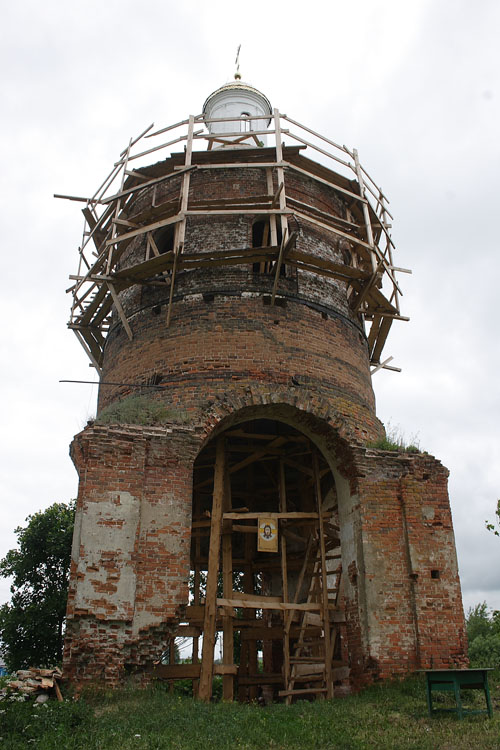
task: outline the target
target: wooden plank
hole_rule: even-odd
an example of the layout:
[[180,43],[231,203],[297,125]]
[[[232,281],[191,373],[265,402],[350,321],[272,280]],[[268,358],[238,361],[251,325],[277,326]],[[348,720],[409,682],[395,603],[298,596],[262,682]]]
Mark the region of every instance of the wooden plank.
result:
[[[300,603],[282,602],[279,597],[261,597],[260,601],[241,598],[238,591],[238,598],[217,598],[217,605],[224,607],[233,607],[255,609],[271,609],[283,611],[301,611],[312,612],[321,610],[322,604],[313,602],[307,603]],[[279,601],[272,601],[277,598]]]
[[213,500],[211,516],[211,528],[207,579],[202,656],[199,689],[199,697],[205,701],[209,701],[212,694],[213,663],[215,640],[217,585],[219,565],[219,558],[222,524],[222,515],[225,485],[226,462],[224,437],[220,436],[217,440],[216,447],[216,457],[214,471],[214,483]]
[[325,679],[327,690],[327,698],[333,698],[332,664],[331,643],[331,635],[330,622],[328,610],[328,591],[325,542],[324,535],[324,529],[322,509],[322,498],[318,456],[317,451],[313,450],[313,467],[315,478],[315,492],[318,511],[319,523],[319,535],[321,567],[322,574],[321,578],[322,590],[322,605],[321,614],[323,619],[324,639],[324,649]]
[[[170,141],[151,148],[139,153],[135,154],[130,157],[130,160],[134,160],[166,148],[180,142],[185,141],[188,139],[187,135],[183,135]],[[203,130],[199,130],[193,135],[200,134]]]
[[[238,670],[238,666],[233,664],[214,664],[214,675],[222,675],[230,678],[231,686],[234,682],[232,678],[236,675]],[[232,697],[227,699],[232,701]],[[224,685],[224,679],[223,682]]]
[[190,623],[195,622],[203,622],[205,615],[205,604],[200,604],[198,605],[191,605],[186,607],[184,616],[182,621],[186,621]]
[[[288,579],[287,556],[287,545],[285,536],[282,533],[280,538],[281,556],[282,592],[283,598],[283,602],[288,602]],[[283,637],[283,659],[284,681],[286,687],[288,684],[290,673],[290,633],[289,628],[284,628]],[[286,484],[285,464],[281,458],[279,465],[279,500],[281,513],[286,513],[287,509]],[[286,614],[284,614],[284,620],[286,623]]]
[[[167,309],[166,324],[167,329],[170,324],[172,306],[175,281],[178,259],[180,253],[180,249],[174,253],[174,257],[170,283],[169,300]],[[184,219],[180,226],[185,226],[185,222]]]
[[351,156],[351,152],[344,146],[342,146],[334,142],[322,135],[302,124],[290,118],[286,115],[281,115],[282,119],[287,121],[314,136],[327,143],[331,146]]
[[[266,512],[265,515],[270,518],[278,520],[289,519],[287,520],[300,519],[318,519],[318,512],[304,512],[288,511],[286,512]],[[236,520],[247,519],[257,519],[264,514],[261,512],[251,512],[239,513],[231,511],[223,514],[224,519]],[[331,517],[331,511],[324,511],[321,515],[325,518]]]
[[285,229],[282,239],[278,259],[275,270],[271,299],[271,306],[274,306],[275,299],[278,282],[280,276],[282,264],[288,250],[295,245],[297,237],[297,233],[293,231],[288,239],[288,230]]
[[390,328],[392,324],[392,318],[384,317],[381,324],[376,343],[372,352],[371,357],[371,361],[374,363],[378,363],[386,340],[389,333]]
[[[371,248],[370,258],[372,266],[372,272],[376,274],[377,265],[374,248],[374,242],[369,211],[368,204],[369,203],[365,202],[362,205],[363,215],[368,243]],[[353,149],[353,154],[355,165],[355,170],[357,175],[359,187],[360,195],[365,198],[364,183],[359,161],[357,149]]]
[[[323,178],[311,171],[304,169],[293,163],[285,160],[283,165],[304,175],[312,179],[328,186],[360,202],[367,202],[366,198],[362,198],[359,194],[354,193],[354,192],[339,185],[337,180],[340,176],[333,172],[331,172],[332,176],[336,180],[327,180]],[[326,168],[329,173],[331,171]],[[346,180],[346,182],[351,182]]]
[[258,525],[251,525],[233,524],[232,531],[236,532],[248,534],[253,534],[258,532]]
[[106,241],[106,245],[108,246],[120,243],[125,240],[129,240],[144,233],[151,232],[174,223],[182,221],[183,217],[180,213],[165,219],[154,222],[148,225],[143,226],[138,229],[130,231],[113,238]]
[[[225,520],[222,527],[223,532],[222,539],[222,565],[223,593],[224,597],[231,597],[233,590],[232,545],[232,539],[231,520]],[[234,660],[234,650],[233,619],[231,610],[227,610],[224,614],[222,619],[223,627],[223,666],[232,665]],[[225,672],[223,679],[223,700],[232,701],[234,696],[234,681],[232,672]],[[230,482],[228,472],[225,473],[224,510],[231,509],[231,497]]]
[[246,686],[258,686],[272,684],[283,684],[283,678],[281,674],[277,673],[258,673],[260,674],[238,676],[238,684]]
[[92,202],[93,203],[100,203],[100,201],[92,201],[87,197],[74,196],[62,194],[53,194],[53,198],[60,199],[64,199],[72,201],[88,203]]
[[[242,667],[240,670],[241,674],[256,674],[258,671],[258,651],[256,639],[249,642],[242,641],[241,646],[241,652],[242,656],[240,660]],[[244,593],[249,594],[254,594],[254,579],[252,563],[256,548],[256,539],[246,536],[245,543],[244,588]],[[246,610],[246,625],[254,630],[257,623],[255,610]],[[249,686],[248,690],[242,692],[242,697],[246,697],[252,700],[256,700],[258,696],[258,690],[256,686]],[[254,465],[249,469],[250,489],[254,491]],[[239,682],[239,691],[241,683]]]
[[[239,143],[250,140],[252,137],[260,135],[268,136],[271,132],[267,129],[265,130],[254,130],[242,132],[238,131],[218,134],[202,133],[201,131],[197,131],[196,135],[194,136],[196,140],[207,140],[225,144],[234,147],[235,143]],[[241,118],[236,117],[228,122],[235,122],[240,120]],[[282,131],[285,134],[289,134],[289,131],[286,129]],[[230,140],[228,139],[238,139],[236,140]]]
[[[282,641],[285,632],[281,626],[275,626],[269,627],[260,625],[262,626],[241,628],[240,633],[241,633],[240,637],[242,641],[250,641],[268,639]],[[300,628],[296,626],[291,628],[290,629],[289,634],[290,638],[297,638],[300,634]],[[316,637],[321,637],[322,631],[321,626],[308,629],[312,631]],[[256,620],[256,624],[263,621]],[[235,622],[235,628],[238,624],[238,621]]]
[[237,599],[243,601],[254,602],[258,603],[263,601],[274,602],[281,602],[283,597],[277,596],[266,596],[259,594],[250,593],[246,593],[238,591],[230,591],[228,596],[224,598]]
[[[216,199],[190,200],[188,205],[192,208],[209,209],[213,207],[232,205],[245,205],[249,203],[252,205],[268,205],[273,208],[275,207],[272,204],[273,198],[272,194],[265,194],[267,195],[257,195],[242,197],[235,197],[220,199]],[[270,192],[272,193],[272,186]]]
[[133,340],[133,334],[120,301],[117,293],[113,284],[107,282],[108,287],[112,297],[119,316],[122,323],[128,336],[129,340]]
[[89,357],[97,373],[101,376],[101,363],[100,361],[102,354],[96,358],[93,353],[86,341],[86,340],[81,331],[74,329],[75,334]]
[[101,201],[102,204],[108,204],[125,196],[130,195],[136,192],[158,184],[178,175],[182,174],[187,171],[191,171],[197,169],[197,165],[191,165],[187,167],[183,167],[174,172],[169,173],[153,179],[148,179],[148,181],[127,189],[122,190],[119,192],[106,198]]
[[208,213],[213,216],[249,215],[272,215],[285,217],[289,215],[293,215],[294,211],[286,208],[274,209],[269,208],[259,209],[241,209],[236,207],[233,209],[226,210],[222,209],[213,209],[208,212],[194,209],[195,210],[190,209],[186,211],[186,216],[204,216]]
[[[278,243],[276,215],[270,215],[270,242],[271,246],[276,246]],[[272,169],[270,168],[266,170],[266,181],[268,193],[271,194],[273,193],[273,182]],[[272,208],[276,207],[275,206],[275,202],[273,198]],[[279,188],[279,189],[281,193],[281,188]]]
[[[275,137],[276,159],[277,163],[283,163],[283,153],[282,134],[288,131],[282,131],[281,126],[279,110],[274,107],[273,114],[275,129]],[[286,207],[285,171],[281,165],[276,168],[278,185],[282,186],[279,196],[279,202],[280,208],[283,212]],[[284,213],[282,213],[280,218],[281,224],[281,230],[283,242],[286,242],[285,237],[289,235],[288,226],[288,221]]]
[[160,677],[166,679],[188,679],[199,678],[200,674],[201,666],[200,664],[191,664],[171,664],[165,665],[161,664],[155,665],[152,670],[154,676]]
[[[393,359],[392,355],[385,360],[377,365],[372,369],[371,368],[370,374],[372,375],[379,371],[381,369],[389,369],[387,366],[389,362],[393,360]],[[401,370],[398,368],[391,368],[390,369],[395,370]]]
[[[267,446],[264,446],[251,455],[234,465],[230,467],[229,471],[231,474],[239,471],[249,465],[265,456],[268,453],[269,449],[275,448],[281,446],[287,439],[283,437],[278,437],[270,442]],[[230,519],[230,515],[226,514],[225,517]],[[256,514],[256,519],[262,514]]]
[[357,223],[328,212],[322,210],[312,205],[299,200],[288,195],[287,200],[287,204],[292,207],[296,206],[300,210],[305,211],[306,213],[310,212],[319,219],[324,219],[328,222],[338,224],[348,230],[359,231],[361,225]]
[[339,157],[336,156],[326,150],[303,138],[294,133],[289,132],[290,137],[293,138],[304,145],[320,153],[350,169],[352,169],[352,165]]
[[[196,640],[202,633],[202,628],[189,625],[184,625],[180,624],[175,629],[175,635],[181,637],[190,637]],[[193,663],[197,663],[197,657],[195,661],[194,654],[193,657]]]
[[273,168],[279,166],[287,166],[287,162],[278,163],[274,161],[271,162],[267,161],[260,162],[257,161],[253,162],[220,163],[198,164],[197,165],[198,170],[229,169],[234,168],[242,169],[253,168]]
[[352,243],[363,256],[367,260],[371,260],[371,254],[374,248],[363,240],[328,224],[323,221],[319,220],[300,211],[295,210],[292,213],[305,221],[320,227],[334,234],[342,237]]
[[370,353],[372,352],[375,343],[379,332],[382,319],[381,315],[374,315],[373,319],[371,323],[370,329],[367,340],[368,342],[368,348]]

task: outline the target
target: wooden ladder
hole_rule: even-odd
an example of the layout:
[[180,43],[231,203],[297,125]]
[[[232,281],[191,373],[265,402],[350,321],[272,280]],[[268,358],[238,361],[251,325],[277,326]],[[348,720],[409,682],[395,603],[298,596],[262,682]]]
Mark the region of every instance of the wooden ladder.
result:
[[[325,614],[322,605],[322,575],[321,556],[317,555],[309,564],[310,578],[306,603],[312,605],[310,610],[298,610],[299,624],[298,638],[290,645],[289,633],[294,614],[292,610],[285,625],[285,634],[288,638],[289,658],[285,660],[285,689],[279,695],[286,697],[286,703],[291,703],[294,696],[311,694],[311,695],[332,697],[333,693],[332,670],[341,665],[332,658],[335,653],[339,636],[339,629],[330,623],[325,628]],[[340,547],[327,549],[326,562],[337,559],[339,563],[334,571],[327,570],[327,577],[333,585],[328,588],[328,606],[326,610],[326,617],[330,617],[330,611],[336,607],[341,581]],[[317,540],[313,546],[319,547]]]
[[[338,607],[342,571],[341,564],[339,528],[325,521],[323,515],[317,455],[313,454],[313,465],[318,513],[318,522],[315,535],[311,534],[298,580],[293,603],[297,604],[304,581],[308,575],[309,583],[306,604],[310,605],[310,609],[302,607],[286,612],[284,626],[284,681],[285,689],[279,692],[280,697],[286,697],[286,703],[290,704],[295,696],[333,697],[334,670],[344,666],[340,660],[334,660],[334,656],[339,646],[339,626],[331,623],[330,613]],[[298,616],[300,622],[298,638],[292,643],[290,637],[290,630],[293,619]],[[329,567],[330,561],[338,561],[337,566],[330,571]]]

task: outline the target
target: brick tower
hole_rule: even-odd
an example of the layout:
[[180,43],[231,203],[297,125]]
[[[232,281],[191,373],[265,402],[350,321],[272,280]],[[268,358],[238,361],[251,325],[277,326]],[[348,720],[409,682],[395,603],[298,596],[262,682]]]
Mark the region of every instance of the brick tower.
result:
[[[340,694],[376,679],[421,668],[464,663],[464,623],[445,468],[429,454],[383,451],[372,447],[385,433],[377,418],[371,376],[379,368],[392,369],[381,355],[392,322],[402,318],[386,198],[360,164],[357,152],[338,145],[273,109],[264,95],[237,78],[208,97],[201,114],[152,133],[152,126],[129,144],[95,195],[85,201],[85,228],[74,285],[71,324],[100,377],[97,418],[75,437],[70,451],[80,477],[67,622],[64,671],[77,683],[93,680],[117,684],[129,673],[193,680],[193,692],[208,700],[214,675],[221,674],[225,698],[254,699],[259,692],[291,702],[295,696]],[[190,663],[175,663],[178,644]]]

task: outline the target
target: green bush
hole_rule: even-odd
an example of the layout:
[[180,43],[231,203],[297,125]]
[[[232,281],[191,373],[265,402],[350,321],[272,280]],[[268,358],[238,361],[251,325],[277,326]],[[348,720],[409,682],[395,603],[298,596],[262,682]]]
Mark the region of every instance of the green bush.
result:
[[485,601],[469,609],[466,620],[467,626],[467,634],[469,646],[469,658],[472,667],[491,667],[500,668],[500,611],[489,611]]
[[500,633],[483,636],[479,635],[469,644],[469,658],[472,667],[489,667],[500,668]]

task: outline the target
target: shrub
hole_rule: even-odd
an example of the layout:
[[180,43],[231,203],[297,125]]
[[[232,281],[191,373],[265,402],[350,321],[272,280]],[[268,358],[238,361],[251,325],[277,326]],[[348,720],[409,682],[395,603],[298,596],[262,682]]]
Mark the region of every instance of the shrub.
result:
[[472,667],[500,667],[500,611],[488,611],[486,601],[469,609],[466,620],[467,624],[467,634],[469,645],[469,658]]

